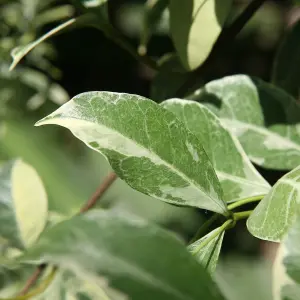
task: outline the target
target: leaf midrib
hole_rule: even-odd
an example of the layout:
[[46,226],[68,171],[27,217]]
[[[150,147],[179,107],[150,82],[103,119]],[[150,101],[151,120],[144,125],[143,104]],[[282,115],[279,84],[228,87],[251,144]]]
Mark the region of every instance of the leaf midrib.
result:
[[[224,213],[226,212],[225,205],[221,206],[220,203],[213,198],[201,189],[201,185],[199,189],[199,187],[193,179],[191,179],[175,167],[166,161],[161,158],[156,152],[150,152],[149,149],[145,148],[145,146],[138,143],[136,141],[114,129],[106,126],[107,125],[97,123],[94,123],[88,120],[85,120],[77,118],[64,116],[58,116],[60,117],[56,117],[49,119],[45,120],[45,122],[38,123],[41,125],[44,124],[48,124],[54,122],[58,120],[57,124],[59,124],[59,120],[62,119],[78,120],[83,121],[94,126],[96,125],[105,127],[106,128],[111,131],[115,132],[115,134],[120,135],[120,136],[129,140],[134,143],[139,147],[142,148],[151,154],[151,153],[158,158],[158,160],[162,162],[162,165],[164,165],[170,168],[175,173],[185,180],[187,183],[191,182],[196,189],[201,193],[199,194],[203,194],[214,202],[217,206],[221,208]],[[87,146],[91,148],[91,147],[87,142],[86,144]],[[224,202],[221,198],[220,201]],[[152,147],[150,151],[153,151]],[[209,160],[208,155],[207,158]],[[216,178],[218,180],[217,175]],[[95,150],[94,147],[93,150]]]
[[229,123],[233,123],[242,124],[241,126],[249,128],[262,134],[265,136],[273,136],[278,139],[279,139],[288,146],[290,146],[290,148],[294,148],[296,150],[300,151],[300,145],[297,144],[293,141],[287,139],[283,136],[271,130],[263,128],[253,124],[247,123],[234,119],[221,118],[221,121],[226,123],[225,124],[224,123],[225,127],[227,122],[227,124]]

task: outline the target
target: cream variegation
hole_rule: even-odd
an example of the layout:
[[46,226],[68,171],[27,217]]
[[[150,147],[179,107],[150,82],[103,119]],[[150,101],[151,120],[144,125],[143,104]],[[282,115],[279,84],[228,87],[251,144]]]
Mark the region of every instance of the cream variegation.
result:
[[0,171],[0,236],[4,237],[13,246],[19,248],[27,247],[33,244],[43,230],[47,221],[48,205],[46,192],[42,182],[36,171],[29,165],[21,160],[16,160],[2,165]]
[[37,123],[37,125],[52,124],[60,125],[70,129],[73,134],[91,148],[106,156],[115,172],[132,187],[141,192],[164,201],[180,205],[193,206],[214,211],[226,215],[227,209],[224,201],[221,187],[212,165],[198,138],[189,131],[181,121],[177,119],[175,115],[154,102],[141,96],[108,92],[88,92],[77,96],[47,117]]
[[203,105],[194,101],[178,99],[170,99],[163,102],[162,106],[174,113],[176,116],[186,124],[187,128],[199,138],[215,169],[223,190],[226,202],[232,202],[249,197],[267,194],[271,187],[258,172],[254,167],[250,161],[236,137],[231,134],[221,123],[217,116],[213,114],[210,110]]

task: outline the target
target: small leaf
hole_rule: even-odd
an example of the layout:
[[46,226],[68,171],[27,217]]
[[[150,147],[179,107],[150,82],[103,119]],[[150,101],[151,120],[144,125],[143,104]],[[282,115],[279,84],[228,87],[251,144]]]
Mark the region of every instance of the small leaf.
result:
[[170,0],[170,28],[175,47],[180,58],[183,64],[187,70],[193,70],[203,63],[208,56],[214,44],[220,33],[232,6],[232,0],[190,0],[186,1],[178,0]]
[[2,165],[0,171],[0,235],[8,240],[14,247],[23,248],[29,246],[34,243],[44,228],[47,218],[47,196],[41,180],[35,170],[30,166],[21,160],[20,160]]
[[223,126],[218,118],[206,107],[194,101],[175,99],[170,99],[162,103],[163,107],[171,111],[181,120],[185,123],[188,129],[198,137],[202,144],[212,163],[221,184],[224,194],[225,201],[230,202],[236,201],[248,197],[265,194],[270,190],[270,186],[256,170],[248,158],[237,139]]
[[147,45],[150,38],[158,23],[161,19],[164,12],[168,5],[168,0],[148,0],[145,4],[145,10],[143,16],[143,27],[141,31],[140,41],[140,45],[139,46],[138,51],[140,55],[145,55],[147,52]]
[[300,203],[300,166],[284,176],[274,185],[269,193],[261,201],[257,206],[247,221],[247,227],[251,234],[261,239],[270,241],[279,242],[287,232],[294,220],[297,209]]
[[72,5],[61,5],[54,7],[42,12],[38,15],[35,17],[34,22],[35,27],[40,27],[45,25],[46,24],[63,20],[64,19],[71,18],[74,14],[74,9]]
[[275,60],[273,70],[272,79],[272,83],[284,89],[293,96],[298,99],[300,95],[299,93],[300,89],[300,59],[299,55],[300,45],[300,21],[298,20],[294,26],[287,33],[280,47]]
[[20,46],[18,47],[13,49],[11,53],[13,60],[13,61],[10,67],[10,71],[14,69],[16,65],[20,62],[22,58],[26,55],[34,48],[41,43],[46,40],[60,31],[73,24],[76,20],[77,19],[73,18],[56,27],[38,39],[24,46]]
[[222,299],[217,288],[199,263],[195,261],[176,237],[163,230],[133,216],[127,216],[106,211],[95,210],[73,218],[54,226],[44,233],[37,243],[28,252],[22,259],[23,262],[39,263],[46,261],[59,267],[73,272],[92,283],[96,283],[105,279],[111,287],[121,292],[130,299],[143,299],[148,300],[152,299],[175,300]]
[[[213,274],[216,268],[222,244],[225,231],[223,231],[209,242],[209,243],[202,247],[201,246],[204,241],[209,237],[215,233],[219,228],[216,228],[216,229],[212,231],[203,237],[192,244],[188,246],[188,250],[195,256],[199,263],[203,265],[204,268],[208,270],[209,273]],[[198,248],[201,247],[200,249]]]
[[83,15],[77,18],[73,18],[63,23],[51,30],[47,33],[41,37],[34,41],[24,46],[20,46],[13,49],[11,53],[13,60],[13,61],[10,67],[10,71],[14,69],[24,56],[25,56],[33,49],[44,41],[65,29],[74,26],[79,26],[83,24],[88,24],[93,16],[89,15]]
[[143,193],[167,202],[182,205],[194,206],[214,211],[223,214],[227,214],[227,209],[222,197],[221,187],[213,168],[200,142],[173,114],[152,101],[141,96],[108,92],[87,92],[77,96],[47,117],[38,122],[37,125],[56,124],[70,129],[72,133],[89,147],[105,155],[116,173],[133,188]]
[[260,80],[251,78],[245,75],[234,75],[210,82],[202,89],[197,91],[188,98],[199,101],[206,105],[221,119],[222,123],[236,135],[251,160],[261,166],[274,169],[292,169],[300,165],[300,107],[294,98],[287,94],[282,90]]

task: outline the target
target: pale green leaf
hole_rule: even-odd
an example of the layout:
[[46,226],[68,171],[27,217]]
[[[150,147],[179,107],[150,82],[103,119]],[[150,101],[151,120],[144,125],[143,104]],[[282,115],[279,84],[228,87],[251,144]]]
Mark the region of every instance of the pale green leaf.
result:
[[296,100],[282,90],[260,80],[251,78],[245,75],[234,75],[210,82],[202,89],[197,91],[188,98],[199,101],[208,106],[212,111],[218,115],[224,125],[230,129],[238,138],[249,158],[258,165],[268,168],[277,169],[292,169],[300,165],[300,107]]
[[299,93],[300,89],[300,59],[299,55],[300,47],[300,22],[299,19],[287,33],[280,47],[275,60],[272,75],[272,83],[284,89],[293,96],[298,99],[300,95]]
[[1,166],[0,173],[0,235],[8,240],[14,247],[23,248],[29,246],[34,243],[44,228],[47,220],[47,213],[48,209],[47,200],[47,196],[43,184],[35,170],[30,166],[21,160],[17,160]]
[[53,227],[43,234],[39,240],[25,255],[21,260],[25,262],[37,263],[45,261],[71,271],[92,283],[96,283],[106,281],[110,287],[118,290],[130,299],[141,299],[148,300],[152,299],[175,300],[222,299],[217,288],[203,268],[186,250],[184,245],[179,242],[177,238],[167,232],[140,219],[122,214],[115,214],[111,212],[94,210],[61,223]]
[[178,0],[170,0],[170,4],[169,8],[170,12],[170,29],[174,44],[178,54],[183,64],[187,70],[192,70],[196,68],[204,62],[208,56],[214,44],[220,33],[230,11],[232,3],[232,0],[190,0],[186,1]]
[[247,227],[251,234],[261,239],[277,242],[280,241],[287,232],[294,220],[300,201],[300,166],[284,176],[273,186],[271,190],[261,201],[254,210],[247,221]]
[[266,194],[270,189],[269,185],[257,171],[251,163],[236,137],[235,137],[223,126],[218,118],[205,106],[194,101],[177,99],[170,99],[162,103],[163,107],[171,111],[181,120],[185,123],[188,129],[198,137],[202,144],[212,163],[221,184],[224,194],[225,201],[230,202],[236,201],[244,198]]
[[299,245],[300,237],[300,218],[298,213],[298,216],[288,232],[288,233],[283,242],[284,252],[284,256],[283,263],[286,269],[286,272],[289,279],[288,283],[283,287],[281,292],[283,300],[298,300],[300,296],[300,249]]
[[286,254],[284,258],[284,264],[286,268],[286,271],[289,277],[295,282],[299,284],[300,284],[300,246],[299,248],[300,240],[300,219],[299,214],[298,216],[288,232],[287,236],[284,240],[284,246],[286,250]]
[[204,246],[202,247],[203,242],[205,241],[219,229],[220,228],[216,228],[216,229],[212,231],[203,237],[192,244],[188,246],[188,250],[193,254],[200,264],[201,264],[207,269],[209,273],[213,274],[216,268],[222,244],[225,231],[223,231]]
[[145,10],[143,16],[143,26],[140,35],[140,44],[138,50],[139,54],[144,56],[147,52],[147,46],[149,39],[150,39],[153,32],[156,28],[164,13],[168,5],[169,0],[148,0],[145,4]]
[[223,214],[227,214],[227,209],[225,203],[222,199],[222,192],[221,187],[213,168],[199,140],[177,119],[175,115],[154,102],[141,96],[127,94],[107,92],[87,92],[77,96],[48,116],[37,123],[37,125],[56,124],[70,129],[73,134],[91,148],[107,157],[111,165],[120,178],[127,182],[133,188],[143,193],[164,201],[180,205],[193,206],[214,211]]
[[[286,255],[287,250],[284,244],[282,243],[278,246],[275,259],[272,268],[273,277],[272,280],[272,289],[273,299],[276,300],[280,300],[283,298],[281,297],[283,290],[284,286],[289,286],[289,287],[294,283],[291,279],[286,273],[285,267],[283,263],[283,259]],[[283,293],[286,294],[286,292]]]

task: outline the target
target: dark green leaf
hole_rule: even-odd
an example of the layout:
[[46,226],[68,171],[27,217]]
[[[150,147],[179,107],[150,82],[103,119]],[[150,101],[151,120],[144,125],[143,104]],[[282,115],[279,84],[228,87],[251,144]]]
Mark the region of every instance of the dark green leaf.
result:
[[275,60],[273,70],[272,78],[272,82],[285,90],[292,95],[297,99],[299,99],[300,81],[300,59],[299,55],[300,47],[300,21],[297,21],[293,28],[289,30],[284,39],[280,47]]
[[177,56],[171,53],[165,55],[160,61],[158,71],[154,78],[152,82],[150,94],[152,99],[156,101],[161,101],[173,97],[177,90],[187,79],[189,75],[186,71],[182,66]]

